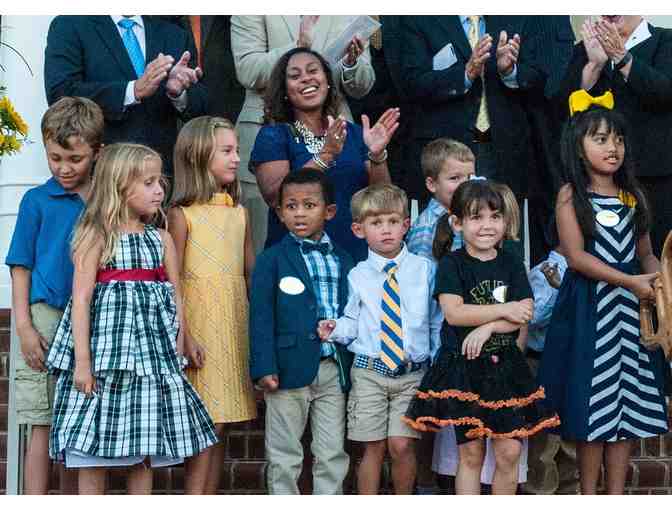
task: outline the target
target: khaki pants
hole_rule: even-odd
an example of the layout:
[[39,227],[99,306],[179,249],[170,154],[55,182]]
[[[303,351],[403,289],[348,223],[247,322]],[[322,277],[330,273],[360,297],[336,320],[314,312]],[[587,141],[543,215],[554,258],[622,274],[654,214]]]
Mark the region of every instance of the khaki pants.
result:
[[[13,359],[16,369],[16,400],[17,424],[51,426],[55,381],[55,377],[47,372],[42,372],[34,370],[27,365],[19,348]],[[30,305],[31,318],[34,328],[50,345],[57,330],[63,311],[40,302]]]
[[312,438],[311,449],[313,456],[313,494],[343,494],[343,481],[348,472],[349,456],[344,452],[346,398],[339,384],[337,366],[334,360],[321,361],[316,379],[308,386],[289,390],[281,390],[271,393],[265,393],[266,412],[265,423],[265,445],[268,462],[267,475],[267,483],[269,494],[299,494],[297,482],[300,475],[304,457],[301,439],[310,415]]
[[[559,435],[540,432],[529,438],[528,471],[528,480],[523,486],[524,491],[531,494],[578,494],[578,472],[576,452],[576,446],[574,442],[562,440]],[[527,360],[533,375],[537,374],[539,361],[528,357]]]

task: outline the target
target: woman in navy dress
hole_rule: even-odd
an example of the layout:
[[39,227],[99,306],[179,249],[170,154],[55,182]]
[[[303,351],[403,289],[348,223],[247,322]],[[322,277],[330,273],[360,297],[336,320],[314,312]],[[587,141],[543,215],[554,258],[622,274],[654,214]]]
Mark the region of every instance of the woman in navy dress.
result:
[[[639,301],[653,299],[652,283],[661,266],[652,251],[649,233],[650,218],[645,198],[635,178],[625,120],[620,114],[606,108],[593,106],[575,114],[566,126],[561,143],[565,183],[557,196],[556,217],[561,248],[566,252],[569,268],[564,277],[548,332],[539,375],[540,382],[561,418],[560,431],[564,439],[576,440],[582,494],[596,493],[603,458],[606,475],[606,491],[611,494],[623,493],[629,461],[632,440],[660,435],[668,431],[663,382],[663,358],[661,350],[649,351],[639,342]],[[590,105],[591,98],[582,90],[570,96],[570,110],[582,100]],[[609,95],[602,99],[613,106],[613,99]]]
[[364,260],[368,254],[365,241],[355,237],[351,230],[352,218],[350,211],[350,201],[354,193],[370,184],[390,182],[386,146],[398,126],[399,108],[389,108],[374,126],[370,127],[368,117],[362,115],[362,127],[336,117],[340,100],[329,65],[321,55],[307,48],[294,48],[281,57],[273,68],[265,100],[265,125],[257,136],[250,160],[250,170],[255,173],[260,190],[269,207],[268,233],[265,247],[275,244],[287,233],[274,211],[280,184],[287,173],[303,168],[314,168],[324,171],[333,182],[336,194],[337,214],[325,227],[330,237],[357,260]]

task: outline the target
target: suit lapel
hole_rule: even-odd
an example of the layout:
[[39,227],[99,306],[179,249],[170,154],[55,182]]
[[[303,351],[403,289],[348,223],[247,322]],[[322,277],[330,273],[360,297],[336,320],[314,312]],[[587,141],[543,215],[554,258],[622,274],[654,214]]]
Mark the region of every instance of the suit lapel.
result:
[[137,79],[137,77],[126,49],[124,45],[118,30],[110,16],[95,16],[95,29],[103,42],[107,47],[119,67],[123,72],[125,77],[130,81]]
[[305,286],[308,291],[314,296],[314,291],[311,278],[300,250],[299,245],[295,243],[294,239],[289,235],[282,240],[287,257],[294,268],[296,273]]
[[437,24],[444,33],[449,41],[452,42],[456,53],[462,55],[465,61],[471,57],[472,50],[461,23],[460,17],[457,15],[452,15],[448,16],[436,16]]
[[660,31],[658,30],[649,23],[649,30],[652,36],[637,45],[630,50],[633,55],[645,62],[653,62],[653,56],[659,44],[660,35]]
[[216,16],[212,15],[201,15],[201,46],[202,50],[206,48],[208,37],[213,26],[214,25]]

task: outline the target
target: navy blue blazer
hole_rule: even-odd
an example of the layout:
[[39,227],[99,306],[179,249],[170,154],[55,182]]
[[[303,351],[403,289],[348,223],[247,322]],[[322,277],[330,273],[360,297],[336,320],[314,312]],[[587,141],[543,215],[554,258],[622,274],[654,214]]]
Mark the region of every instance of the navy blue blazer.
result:
[[[303,387],[312,383],[318,372],[321,354],[320,341],[316,331],[318,319],[318,306],[309,272],[301,253],[299,244],[288,234],[278,243],[265,250],[257,257],[252,279],[249,320],[250,324],[250,378],[255,381],[267,375],[278,374],[280,389],[291,389]],[[334,244],[335,254],[339,257],[341,268],[339,291],[339,316],[342,315],[348,296],[347,276],[354,264],[350,255]],[[339,370],[339,379],[343,392],[348,391],[350,386],[349,374],[353,356],[343,346],[336,344],[336,360]],[[297,278],[305,288],[296,294],[287,293],[280,288],[281,279],[290,277]]]
[[[141,103],[124,108],[124,98],[128,82],[138,79],[118,31],[110,16],[58,16],[51,22],[48,34],[44,68],[46,96],[49,106],[64,96],[77,96],[90,98],[102,108],[105,120],[104,143],[125,142],[141,143],[158,151],[166,163],[166,172],[171,173],[173,148],[177,135],[177,119],[187,120],[205,114],[207,105],[207,94],[204,85],[197,83],[187,90],[188,99],[186,111],[179,113],[166,95],[165,80],[154,95],[145,99]],[[193,56],[189,65],[195,66],[196,51],[186,32],[179,27],[155,17],[143,16],[146,40],[146,63],[151,62],[161,53],[173,56],[177,62],[185,50],[189,50]]]

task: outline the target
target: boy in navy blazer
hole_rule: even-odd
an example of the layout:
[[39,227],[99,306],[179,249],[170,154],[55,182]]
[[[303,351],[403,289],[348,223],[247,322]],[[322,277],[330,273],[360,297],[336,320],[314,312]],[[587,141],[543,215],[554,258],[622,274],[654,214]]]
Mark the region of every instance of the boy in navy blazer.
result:
[[352,257],[332,242],[324,231],[324,224],[336,214],[333,186],[323,172],[311,168],[288,173],[279,189],[277,213],[290,232],[282,241],[261,253],[257,259],[252,279],[250,313],[250,371],[252,380],[264,390],[266,408],[265,431],[265,447],[268,460],[267,481],[269,494],[299,494],[297,483],[303,462],[303,449],[301,441],[309,415],[311,419],[313,464],[313,494],[340,494],[349,465],[349,457],[344,451],[346,407],[346,393],[349,389],[352,355],[340,345],[321,343],[315,331],[319,320],[336,318],[341,315],[348,297],[347,276],[353,265]]

